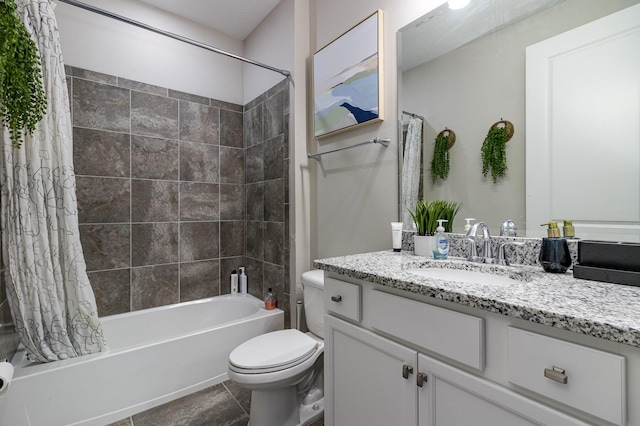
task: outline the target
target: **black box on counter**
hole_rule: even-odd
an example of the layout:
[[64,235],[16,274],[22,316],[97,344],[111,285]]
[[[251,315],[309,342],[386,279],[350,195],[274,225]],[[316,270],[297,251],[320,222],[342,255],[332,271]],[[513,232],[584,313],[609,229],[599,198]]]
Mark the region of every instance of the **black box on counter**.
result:
[[627,285],[640,286],[640,244],[636,243],[601,241],[591,241],[587,240],[578,242],[578,255],[577,264],[574,265],[573,272],[575,278],[607,282]]

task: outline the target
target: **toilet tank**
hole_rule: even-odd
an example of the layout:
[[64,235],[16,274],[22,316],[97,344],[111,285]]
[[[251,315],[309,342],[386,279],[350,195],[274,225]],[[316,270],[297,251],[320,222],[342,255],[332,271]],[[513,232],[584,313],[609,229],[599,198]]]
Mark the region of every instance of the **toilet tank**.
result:
[[305,316],[308,329],[317,336],[324,338],[324,272],[321,270],[313,270],[302,273],[302,279],[304,302]]

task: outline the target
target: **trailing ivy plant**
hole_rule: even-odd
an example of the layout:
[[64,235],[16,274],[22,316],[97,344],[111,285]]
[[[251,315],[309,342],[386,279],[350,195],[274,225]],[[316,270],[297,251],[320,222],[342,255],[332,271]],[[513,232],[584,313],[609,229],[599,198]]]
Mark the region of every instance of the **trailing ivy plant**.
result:
[[431,163],[431,174],[432,182],[434,185],[439,178],[443,180],[447,178],[450,170],[450,155],[449,150],[450,138],[449,134],[440,133],[435,140],[433,157]]
[[26,130],[30,135],[35,129],[36,125],[42,118],[46,111],[47,100],[44,92],[39,54],[37,48],[17,14],[17,8],[14,0],[0,0],[0,116],[4,126],[8,128],[13,145],[18,148],[22,145],[22,131]]
[[497,126],[490,129],[485,139],[481,148],[482,168],[483,177],[490,172],[494,183],[497,183],[498,179],[504,177],[507,169],[506,146],[508,139],[506,127],[499,127]]

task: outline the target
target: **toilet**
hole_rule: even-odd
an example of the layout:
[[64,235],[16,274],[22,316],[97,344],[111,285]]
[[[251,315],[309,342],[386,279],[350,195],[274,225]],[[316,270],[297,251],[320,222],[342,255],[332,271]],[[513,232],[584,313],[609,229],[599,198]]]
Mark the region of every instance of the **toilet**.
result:
[[308,425],[323,415],[324,407],[323,372],[324,334],[324,276],[322,270],[312,270],[302,274],[304,304],[307,326],[310,331],[305,333],[295,329],[289,329],[266,333],[253,338],[241,344],[230,353],[228,366],[228,377],[237,385],[252,391],[249,426],[303,426]]

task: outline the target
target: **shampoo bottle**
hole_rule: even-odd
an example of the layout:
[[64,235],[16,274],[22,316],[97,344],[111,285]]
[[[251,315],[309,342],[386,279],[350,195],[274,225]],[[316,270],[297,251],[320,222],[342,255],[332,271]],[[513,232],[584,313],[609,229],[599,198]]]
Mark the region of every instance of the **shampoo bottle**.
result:
[[265,309],[268,310],[272,310],[276,308],[276,299],[274,295],[273,296],[272,288],[269,288],[267,294],[265,298]]
[[231,276],[230,290],[231,294],[237,294],[238,292],[238,275],[236,270],[233,270]]
[[434,237],[435,242],[433,251],[434,259],[447,259],[448,255],[449,247],[449,243],[444,233],[445,229],[442,225],[443,222],[447,222],[447,220],[441,219],[437,220],[439,224],[436,229],[436,233]]
[[243,295],[247,293],[247,277],[245,273],[245,267],[241,267],[239,268],[241,272],[239,277],[240,287],[240,291]]

